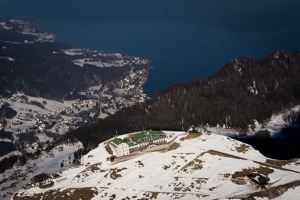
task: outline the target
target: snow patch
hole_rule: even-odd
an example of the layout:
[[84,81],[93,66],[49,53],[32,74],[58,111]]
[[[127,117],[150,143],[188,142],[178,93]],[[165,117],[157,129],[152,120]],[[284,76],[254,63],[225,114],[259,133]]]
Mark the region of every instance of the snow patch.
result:
[[15,59],[11,57],[9,57],[1,56],[0,59],[5,60],[11,61],[15,61]]
[[70,56],[79,55],[83,55],[84,53],[83,54],[82,49],[61,49],[61,51],[62,51],[67,55],[72,55]]

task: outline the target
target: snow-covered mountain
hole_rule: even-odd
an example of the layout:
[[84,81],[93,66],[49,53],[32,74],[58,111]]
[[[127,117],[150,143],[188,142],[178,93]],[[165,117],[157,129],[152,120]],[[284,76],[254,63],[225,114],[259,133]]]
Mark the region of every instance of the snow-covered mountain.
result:
[[[212,76],[192,83],[175,84],[162,91],[150,100],[144,93],[142,85],[147,81],[150,65],[149,60],[116,52],[103,52],[86,49],[76,49],[66,44],[55,42],[56,35],[33,28],[31,19],[23,20],[0,19],[1,40],[0,57],[1,72],[0,83],[0,136],[0,143],[13,143],[16,150],[0,158],[2,171],[7,168],[3,163],[9,164],[14,163],[13,167],[0,175],[0,198],[7,199],[19,188],[13,199],[112,199],[222,199],[231,198],[238,199],[260,197],[289,199],[298,198],[300,160],[281,161],[268,159],[248,145],[226,137],[226,135],[241,134],[256,135],[257,132],[274,136],[288,123],[292,123],[293,113],[299,113],[299,102],[299,72],[300,53],[275,52],[260,60],[253,60],[246,58],[233,59]],[[188,135],[183,132],[166,132],[168,144],[158,147],[152,146],[145,150],[123,158],[118,158],[111,162],[106,140],[117,133],[122,134],[143,129],[159,129],[186,130],[191,127],[198,128],[200,135]],[[100,122],[70,132],[65,138],[66,143],[75,138],[82,142],[70,145],[51,143],[56,136],[95,120],[101,118]],[[83,146],[86,148],[97,147],[82,158],[81,165],[76,165],[75,152]],[[29,184],[32,179],[45,179],[42,183]],[[9,157],[7,162],[3,162],[5,156]]]
[[57,171],[57,177],[48,179],[49,184],[44,189],[33,184],[27,186],[20,190],[14,195],[13,199],[52,199],[160,199],[225,199],[229,198],[238,199],[270,198],[285,199],[299,199],[300,186],[300,160],[281,161],[268,159],[248,145],[224,136],[215,134],[188,134],[181,132],[164,131],[167,135],[168,143],[158,150],[153,146],[149,146],[146,150],[124,157],[118,158],[112,162],[108,158],[112,156],[107,150],[107,140],[82,157],[82,165]]

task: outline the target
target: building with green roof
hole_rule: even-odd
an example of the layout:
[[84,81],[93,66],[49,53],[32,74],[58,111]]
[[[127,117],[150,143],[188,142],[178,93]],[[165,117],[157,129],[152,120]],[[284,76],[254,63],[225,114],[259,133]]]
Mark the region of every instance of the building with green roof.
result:
[[166,134],[161,131],[154,131],[150,130],[148,131],[143,131],[131,137],[132,141],[138,144],[141,143],[149,142],[153,142],[154,140],[158,140],[164,138],[166,138]]
[[119,146],[117,145],[121,144],[126,142],[119,138],[115,138],[111,141],[111,145],[112,144],[116,146]]
[[116,156],[120,156],[127,155],[132,152],[145,149],[146,148],[150,145],[155,144],[153,145],[158,145],[165,144],[166,142],[165,137],[166,139],[166,135],[164,132],[160,131],[155,131],[150,130],[146,131],[143,131],[134,135],[129,138],[129,142],[125,142],[125,141],[119,138],[114,138],[110,143]]
[[120,138],[114,138],[110,143],[113,151],[115,155],[119,157],[120,156],[128,155],[129,153],[129,146],[125,141]]

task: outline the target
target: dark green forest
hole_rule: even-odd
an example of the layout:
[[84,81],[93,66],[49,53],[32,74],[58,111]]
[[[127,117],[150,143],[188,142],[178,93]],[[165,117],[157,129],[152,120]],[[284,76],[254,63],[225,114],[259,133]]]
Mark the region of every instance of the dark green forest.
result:
[[[125,66],[121,68],[112,67],[108,68],[101,68],[89,65],[85,65],[82,67],[76,65],[71,61],[82,57],[78,56],[69,56],[63,53],[61,49],[73,48],[70,45],[58,42],[49,43],[51,42],[39,43],[40,42],[29,43],[24,43],[23,40],[32,40],[33,35],[26,35],[16,32],[15,30],[11,31],[0,29],[0,54],[2,59],[0,59],[0,95],[5,96],[9,96],[16,92],[22,92],[31,96],[42,97],[52,99],[61,100],[68,94],[73,91],[85,90],[89,86],[103,84],[121,77],[130,70],[130,66]],[[2,58],[7,58],[5,57],[14,58],[13,62]]]

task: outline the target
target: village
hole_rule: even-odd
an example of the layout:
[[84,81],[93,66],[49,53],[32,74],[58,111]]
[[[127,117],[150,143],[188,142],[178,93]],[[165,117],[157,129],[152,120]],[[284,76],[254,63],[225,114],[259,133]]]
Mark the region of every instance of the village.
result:
[[[47,108],[47,100],[40,99],[40,101],[37,99],[31,100],[26,96],[20,93],[18,93],[7,99],[1,99],[2,105],[7,104],[5,105],[10,106],[14,103],[18,107],[16,115],[6,122],[1,124],[2,128],[8,130],[16,130],[15,133],[18,134],[27,133],[31,131],[35,131],[38,133],[51,129],[58,133],[62,134],[69,130],[70,127],[76,127],[82,120],[79,114],[81,112],[89,109],[93,109],[96,105],[98,101],[92,100],[76,100],[65,105],[58,105],[57,109],[49,110]],[[32,123],[27,123],[30,121]]]
[[[58,97],[50,95],[43,95],[44,91],[33,92],[30,96],[25,90],[19,89],[15,91],[9,91],[7,96],[1,96],[0,101],[0,129],[1,133],[0,138],[2,144],[10,147],[0,155],[0,160],[7,158],[11,159],[17,155],[36,157],[43,151],[47,151],[55,146],[55,144],[63,134],[94,121],[105,118],[113,114],[121,108],[134,105],[136,103],[141,103],[148,99],[147,95],[144,93],[143,86],[147,80],[150,68],[151,68],[149,59],[129,55],[119,52],[105,52],[89,49],[73,48],[68,45],[56,48],[56,33],[47,32],[32,27],[33,18],[15,19],[4,18],[0,20],[0,29],[11,32],[16,32],[18,37],[14,37],[4,42],[2,47],[3,51],[8,51],[10,43],[16,45],[22,45],[44,43],[54,43],[55,48],[46,51],[52,56],[63,57],[67,59],[71,67],[75,69],[82,68],[84,72],[93,71],[95,80],[88,83],[82,83],[82,87],[79,86],[66,90],[63,96]],[[16,62],[19,60],[12,56],[0,56],[0,60],[12,62]]]
[[126,76],[121,79],[116,80],[105,85],[102,89],[100,96],[101,96],[100,101],[101,113],[105,116],[112,114],[121,108],[131,106],[137,103],[141,103],[147,100],[148,98],[143,89],[144,84],[147,80],[148,74],[147,70],[143,69],[134,70],[132,69],[130,73]]
[[[88,123],[99,118],[104,118],[112,114],[118,110],[124,107],[130,106],[137,102],[144,102],[148,97],[144,94],[142,86],[147,79],[148,70],[143,68],[137,69],[132,68],[129,73],[119,79],[115,80],[104,85],[94,86],[89,88],[85,91],[79,91],[78,93],[82,98],[71,100],[57,101],[48,99],[32,97],[21,93],[17,93],[8,98],[0,98],[0,107],[6,114],[5,118],[0,119],[0,130],[2,130],[1,138],[2,142],[10,143],[16,149],[11,153],[6,155],[7,157],[15,155],[25,155],[37,158],[42,154],[52,149],[57,139],[62,135],[73,129]],[[47,179],[41,179],[36,182],[27,184],[25,188],[37,187],[42,188],[52,187],[61,181],[64,182],[63,178],[55,178],[47,173]],[[64,169],[69,169],[68,165],[64,163]],[[74,167],[78,166],[78,161],[76,161]],[[57,163],[59,166],[61,163]]]
[[129,67],[129,71],[119,78],[107,83],[94,86],[90,87],[85,91],[79,91],[78,94],[85,98],[92,99],[97,99],[99,102],[99,106],[101,110],[100,118],[105,118],[105,117],[114,113],[121,108],[133,105],[136,103],[141,103],[148,99],[147,95],[144,93],[143,86],[147,82],[150,66],[150,61],[146,59],[137,57],[124,55],[120,53],[116,52],[110,52],[106,53],[98,51],[87,49],[66,49],[62,50],[65,54],[74,57],[73,63],[78,66],[83,67],[91,65],[102,68],[114,67],[116,68]]
[[[46,149],[53,140],[53,137],[58,136],[98,118],[104,118],[114,113],[118,110],[124,107],[130,106],[138,102],[143,102],[148,98],[142,88],[147,79],[148,73],[147,69],[132,69],[128,75],[108,83],[103,86],[102,85],[90,87],[85,91],[77,92],[83,98],[60,102],[47,99],[30,97],[18,92],[9,98],[0,98],[0,108],[11,110],[11,117],[0,119],[0,130],[12,132],[14,136],[12,142],[17,143],[23,143],[20,147],[26,147],[27,151],[31,153],[37,151],[38,149],[42,150]],[[18,141],[20,137],[32,138],[33,135],[36,135],[35,139],[28,141]]]

